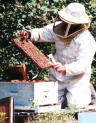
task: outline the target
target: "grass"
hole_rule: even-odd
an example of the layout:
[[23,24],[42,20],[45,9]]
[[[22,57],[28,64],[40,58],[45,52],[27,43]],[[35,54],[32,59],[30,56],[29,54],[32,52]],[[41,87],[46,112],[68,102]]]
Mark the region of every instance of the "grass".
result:
[[[78,122],[75,117],[76,111],[75,113],[75,109],[72,105],[71,107],[67,107],[64,112],[52,112],[41,114],[34,115],[31,120],[30,123],[77,123]],[[28,121],[25,121],[25,123],[28,123]]]

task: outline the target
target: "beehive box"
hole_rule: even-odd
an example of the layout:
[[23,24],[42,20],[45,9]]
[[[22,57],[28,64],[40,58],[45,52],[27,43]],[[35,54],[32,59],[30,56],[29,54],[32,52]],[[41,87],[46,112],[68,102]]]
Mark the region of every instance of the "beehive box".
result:
[[15,109],[35,110],[36,107],[36,110],[40,109],[40,106],[45,106],[54,105],[56,108],[56,104],[58,104],[58,83],[56,82],[38,82],[34,83],[26,82],[28,83],[24,82],[0,82],[0,98],[2,98],[10,96],[14,97],[15,103]]

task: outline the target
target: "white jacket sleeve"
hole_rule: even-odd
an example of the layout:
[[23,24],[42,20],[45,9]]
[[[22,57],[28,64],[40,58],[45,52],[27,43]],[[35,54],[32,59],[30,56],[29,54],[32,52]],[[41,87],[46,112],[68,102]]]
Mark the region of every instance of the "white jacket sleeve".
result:
[[42,28],[35,28],[28,31],[31,33],[31,38],[29,38],[33,41],[44,42],[44,41],[49,42],[54,42],[55,40],[56,35],[54,34],[53,29],[53,24],[54,23],[50,24]]
[[78,55],[76,59],[77,60],[69,64],[65,64],[66,72],[66,76],[72,76],[82,74],[86,72],[87,70],[91,68],[91,64],[95,53],[96,51],[96,43],[94,39],[90,33],[86,33],[82,35],[77,38],[76,41],[77,42],[79,43],[79,47],[77,55]]

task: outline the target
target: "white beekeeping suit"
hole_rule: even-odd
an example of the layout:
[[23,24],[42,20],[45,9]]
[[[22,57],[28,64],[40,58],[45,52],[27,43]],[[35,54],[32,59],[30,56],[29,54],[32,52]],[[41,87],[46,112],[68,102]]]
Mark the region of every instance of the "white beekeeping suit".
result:
[[55,71],[55,69],[51,68],[49,72],[49,76],[50,80],[57,81],[59,82],[59,88],[58,88],[60,96],[59,94],[59,100],[62,104],[63,99],[62,97],[64,94],[64,88],[67,88],[69,92],[67,95],[67,99],[70,104],[75,104],[78,106],[83,106],[90,103],[91,101],[91,93],[89,88],[89,84],[91,72],[91,65],[94,54],[96,50],[96,44],[94,39],[88,30],[85,31],[79,34],[74,38],[72,39],[71,43],[67,45],[59,39],[53,31],[53,24],[49,24],[51,25],[48,25],[43,28],[30,30],[31,34],[31,39],[37,41],[55,42],[56,51],[55,58],[56,62],[59,62],[65,65],[66,71],[66,75],[62,75]]
[[[49,73],[49,79],[53,81],[58,81],[59,87],[58,87],[59,103],[62,103],[64,100],[64,89],[66,88],[68,91],[66,95],[67,100],[68,104],[72,104],[78,106],[76,107],[84,106],[88,105],[91,101],[91,93],[89,85],[90,85],[91,69],[91,65],[96,49],[96,44],[94,39],[90,32],[89,33],[88,29],[78,34],[67,44],[61,40],[57,34],[53,31],[53,28],[54,24],[53,23],[41,28],[37,28],[30,30],[31,35],[30,39],[34,41],[45,42],[55,42],[56,53],[55,53],[54,57],[56,62],[58,62],[65,66],[66,72],[66,74],[61,74],[54,69],[52,68],[50,68]],[[70,26],[70,25],[75,23],[78,24],[90,23],[89,18],[83,15],[85,11],[84,7],[81,6],[84,6],[78,3],[73,3],[66,7],[66,12],[65,9],[61,10],[59,14],[61,19],[66,22],[70,23],[69,27],[65,30],[67,30],[65,34],[66,36],[68,33],[68,29]],[[56,22],[56,25],[60,24],[60,22]],[[68,17],[67,17],[69,13],[71,15]],[[70,16],[72,16],[72,19],[69,18],[71,18]],[[68,13],[67,15],[65,14]],[[74,8],[75,6],[75,10]]]

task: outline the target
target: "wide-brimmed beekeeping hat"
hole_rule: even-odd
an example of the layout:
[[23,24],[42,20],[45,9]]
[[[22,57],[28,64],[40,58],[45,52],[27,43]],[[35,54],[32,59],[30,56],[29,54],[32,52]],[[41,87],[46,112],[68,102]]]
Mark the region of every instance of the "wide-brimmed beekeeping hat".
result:
[[80,3],[73,3],[69,4],[66,8],[61,9],[58,13],[61,20],[69,23],[73,23],[74,25],[74,23],[79,24],[90,23],[90,20],[87,14],[86,13],[84,5],[83,5]]

